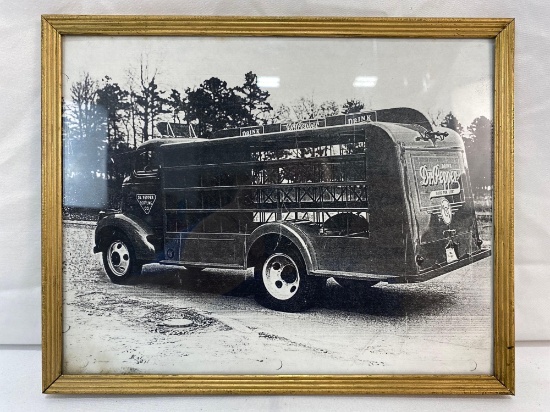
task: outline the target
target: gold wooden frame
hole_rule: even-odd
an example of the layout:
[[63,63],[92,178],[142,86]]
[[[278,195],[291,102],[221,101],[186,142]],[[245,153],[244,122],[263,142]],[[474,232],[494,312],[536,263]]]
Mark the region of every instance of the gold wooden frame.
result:
[[[225,17],[135,16],[87,16],[49,15],[42,17],[42,350],[42,388],[45,393],[118,394],[373,394],[514,394],[514,362],[513,243],[513,88],[514,19],[425,19],[385,18],[311,18]],[[62,118],[61,110],[62,82],[62,37],[68,35],[263,36],[417,38],[495,38],[494,110],[494,375],[188,375],[65,375],[62,370]]]

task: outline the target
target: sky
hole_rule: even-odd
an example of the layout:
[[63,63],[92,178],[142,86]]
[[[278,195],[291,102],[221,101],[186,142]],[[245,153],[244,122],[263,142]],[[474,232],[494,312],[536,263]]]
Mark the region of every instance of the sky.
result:
[[493,67],[494,63],[493,40],[475,39],[362,39],[179,37],[63,36],[64,97],[69,96],[70,84],[81,79],[86,71],[97,81],[107,75],[124,88],[127,84],[129,70],[137,71],[142,61],[148,65],[150,73],[156,72],[156,78],[161,88],[169,92],[172,87],[182,92],[188,87],[193,88],[214,75],[225,81],[232,87],[244,83],[244,73],[251,71],[258,75],[260,83],[272,94],[269,100],[274,107],[282,103],[289,105],[301,97],[311,98],[318,104],[331,99],[341,105],[348,99],[360,99],[367,109],[381,109],[404,106],[414,108],[428,114],[453,112],[465,128],[474,118],[482,115],[493,119]]

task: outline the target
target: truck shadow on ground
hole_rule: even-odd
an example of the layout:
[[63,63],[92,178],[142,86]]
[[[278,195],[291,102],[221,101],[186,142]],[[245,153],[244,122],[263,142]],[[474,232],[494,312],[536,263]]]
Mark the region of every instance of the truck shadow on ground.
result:
[[[442,285],[433,282],[413,285],[389,285],[382,283],[374,286],[354,289],[342,287],[333,280],[329,279],[319,295],[314,305],[309,311],[330,310],[380,316],[402,317],[416,315],[439,315],[452,309],[457,303],[457,292],[448,284]],[[156,268],[152,266],[144,269],[141,275],[133,279],[131,283],[135,285],[143,285],[160,286],[176,290],[180,289],[191,292],[247,298],[253,296],[255,287],[252,272],[215,269],[204,270],[199,272],[187,270],[183,268]],[[258,304],[252,301],[253,306]]]
[[413,285],[391,286],[383,283],[370,287],[360,288],[356,290],[342,287],[330,279],[315,305],[330,310],[335,310],[380,316],[401,317],[417,315],[439,315],[449,310],[457,304],[456,295],[453,291],[432,288],[425,285]]

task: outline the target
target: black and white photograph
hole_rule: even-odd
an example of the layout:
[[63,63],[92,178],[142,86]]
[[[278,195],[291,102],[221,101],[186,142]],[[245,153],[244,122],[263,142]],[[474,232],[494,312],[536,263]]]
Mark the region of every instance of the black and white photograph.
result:
[[493,145],[494,41],[490,39],[433,39],[72,36],[63,39],[63,373],[74,374],[493,374]]

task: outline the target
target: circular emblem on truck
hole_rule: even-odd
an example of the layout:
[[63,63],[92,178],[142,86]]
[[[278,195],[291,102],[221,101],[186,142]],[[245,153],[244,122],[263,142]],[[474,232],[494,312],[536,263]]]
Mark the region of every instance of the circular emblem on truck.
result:
[[451,206],[449,202],[446,198],[441,199],[440,212],[441,218],[446,225],[450,225],[450,224],[452,220],[452,211]]

